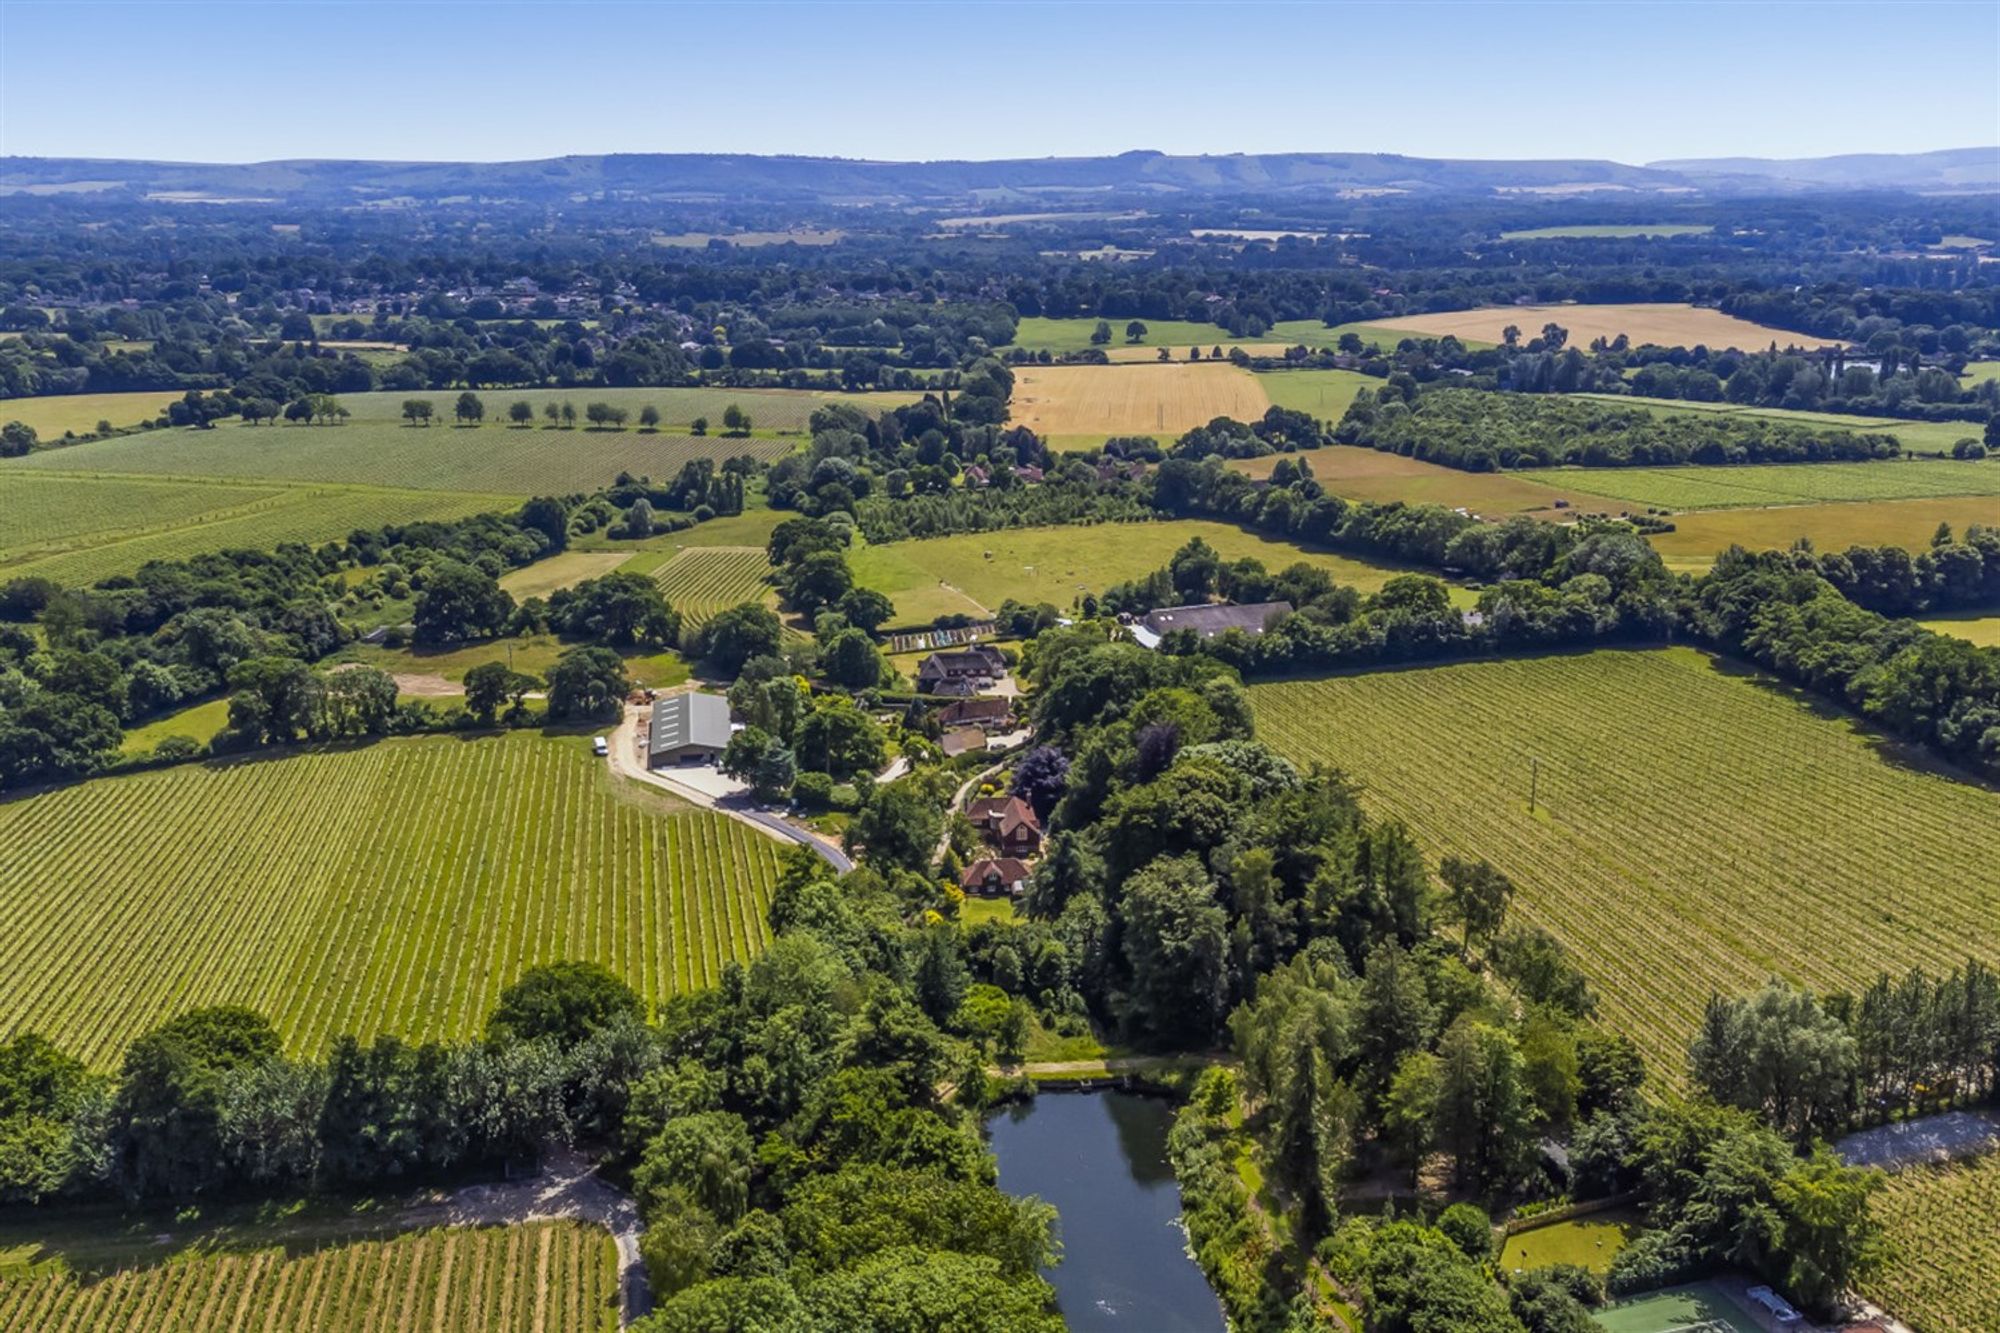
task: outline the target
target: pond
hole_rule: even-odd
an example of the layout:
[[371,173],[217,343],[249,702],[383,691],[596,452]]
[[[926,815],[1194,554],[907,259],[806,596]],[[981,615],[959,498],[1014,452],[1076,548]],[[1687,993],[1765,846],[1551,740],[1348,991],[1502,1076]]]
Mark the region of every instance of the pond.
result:
[[1222,1333],[1224,1322],[1219,1302],[1190,1256],[1180,1222],[1179,1194],[1165,1148],[1174,1108],[1163,1100],[1108,1090],[1089,1094],[1049,1093],[997,1112],[986,1122],[1003,1189],[1015,1195],[1036,1195],[1059,1209],[1063,1261],[1048,1273],[1068,1328],[1084,1333],[1096,1330],[1156,1333]]

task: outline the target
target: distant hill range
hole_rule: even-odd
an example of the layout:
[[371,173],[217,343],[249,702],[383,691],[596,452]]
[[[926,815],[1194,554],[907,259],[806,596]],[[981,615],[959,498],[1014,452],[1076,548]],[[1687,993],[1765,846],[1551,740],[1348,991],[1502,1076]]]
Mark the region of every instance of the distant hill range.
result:
[[1799,160],[1725,159],[1658,162],[1639,167],[1598,160],[1458,161],[1366,153],[1183,155],[1138,151],[1108,157],[899,162],[780,156],[684,154],[617,154],[492,163],[291,160],[240,165],[61,158],[0,157],[0,194],[86,194],[208,202],[356,203],[466,199],[540,203],[592,197],[697,201],[707,199],[956,205],[1057,204],[1074,207],[1080,198],[1153,196],[1584,195],[1795,192],[1813,190],[2000,191],[2000,146],[1903,155],[1857,155]]

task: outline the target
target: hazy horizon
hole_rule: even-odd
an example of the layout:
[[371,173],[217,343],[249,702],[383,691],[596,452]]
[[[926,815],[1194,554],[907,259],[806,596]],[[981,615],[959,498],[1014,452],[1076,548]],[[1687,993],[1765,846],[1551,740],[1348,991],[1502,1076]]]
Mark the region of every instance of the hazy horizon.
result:
[[1175,155],[1366,151],[1428,158],[1661,160],[1924,152],[2000,141],[2000,85],[1991,77],[2000,7],[1981,0],[1912,0],[1908,3],[1634,3],[1589,8],[1548,0],[1513,3],[1145,3],[803,3],[542,5],[285,0],[259,5],[191,0],[8,0],[0,6],[0,155],[235,163],[294,158],[490,162],[611,153],[716,153],[922,161],[1104,156],[1146,147]]

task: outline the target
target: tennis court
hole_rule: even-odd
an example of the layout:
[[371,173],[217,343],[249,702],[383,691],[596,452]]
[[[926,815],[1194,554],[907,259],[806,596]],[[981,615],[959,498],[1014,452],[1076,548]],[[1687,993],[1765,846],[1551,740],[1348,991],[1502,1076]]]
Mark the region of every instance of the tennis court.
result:
[[1714,1283],[1703,1282],[1666,1289],[1649,1295],[1608,1305],[1594,1314],[1595,1321],[1609,1333],[1763,1333],[1758,1325]]

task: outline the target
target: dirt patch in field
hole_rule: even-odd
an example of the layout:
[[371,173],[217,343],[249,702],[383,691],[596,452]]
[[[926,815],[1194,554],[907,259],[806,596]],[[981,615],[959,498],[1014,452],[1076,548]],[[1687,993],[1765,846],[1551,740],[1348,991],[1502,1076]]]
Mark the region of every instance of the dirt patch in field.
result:
[[1024,367],[1016,370],[1011,420],[1044,435],[1077,436],[1148,435],[1171,438],[1222,415],[1248,422],[1260,418],[1270,404],[1255,375],[1225,364],[1176,362],[1102,367]]
[[458,697],[464,694],[464,685],[448,680],[440,675],[425,673],[393,673],[392,678],[395,682],[400,696],[415,698],[435,698]]
[[1780,346],[1816,347],[1842,345],[1840,341],[1766,327],[1710,309],[1682,303],[1634,303],[1626,304],[1509,306],[1383,318],[1372,321],[1376,326],[1436,337],[1448,335],[1501,344],[1506,326],[1517,326],[1523,343],[1539,335],[1544,325],[1553,321],[1568,331],[1568,345],[1584,348],[1599,336],[1611,340],[1624,333],[1634,344],[1762,350],[1775,341]]

